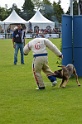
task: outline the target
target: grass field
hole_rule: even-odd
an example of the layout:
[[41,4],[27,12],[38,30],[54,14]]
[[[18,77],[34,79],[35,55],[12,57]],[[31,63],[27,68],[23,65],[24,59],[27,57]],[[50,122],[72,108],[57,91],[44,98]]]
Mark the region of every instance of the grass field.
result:
[[[61,80],[57,78],[58,83],[55,87],[51,87],[51,84],[43,72],[42,74],[46,87],[46,89],[42,91],[38,91],[34,88],[36,88],[36,84],[32,73],[32,52],[30,52],[28,56],[25,56],[25,65],[21,65],[20,62],[20,54],[18,54],[18,62],[17,66],[13,65],[13,57],[14,51],[11,40],[2,40],[4,39],[0,40],[0,124],[82,124],[82,86],[78,87],[75,81],[75,78],[71,78],[65,89],[59,88],[59,85]],[[58,67],[57,60],[60,64],[61,62],[52,52],[48,50],[49,54],[49,65],[53,71],[59,68]],[[52,42],[57,45],[58,48],[61,49],[61,39],[52,39]],[[78,78],[81,84],[82,78]],[[29,39],[25,41],[28,43]]]

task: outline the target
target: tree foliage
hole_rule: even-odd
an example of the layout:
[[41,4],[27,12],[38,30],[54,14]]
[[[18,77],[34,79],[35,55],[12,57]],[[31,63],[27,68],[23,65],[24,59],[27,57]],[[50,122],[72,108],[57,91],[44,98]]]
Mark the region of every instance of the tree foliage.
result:
[[[78,15],[78,4],[76,0],[73,4],[73,15]],[[69,6],[67,13],[65,14],[70,14],[70,8]]]
[[22,12],[25,20],[27,20],[31,18],[33,16],[34,12],[34,5],[32,1],[30,0],[25,0],[25,1],[22,7],[23,12]]
[[1,21],[5,19],[8,15],[8,10],[4,9],[6,8],[0,7],[0,19]]
[[53,14],[53,9],[52,5],[49,0],[43,0],[42,2],[42,6],[41,11],[44,16],[48,19],[52,20],[51,17]]
[[32,1],[34,5],[34,7],[36,10],[41,8],[42,4],[42,1],[41,0],[37,1],[39,0],[32,0]]
[[56,3],[55,1],[53,4],[53,6],[54,14],[60,24],[61,22],[61,17],[63,13],[64,15],[64,12],[62,8],[61,7],[60,2]]

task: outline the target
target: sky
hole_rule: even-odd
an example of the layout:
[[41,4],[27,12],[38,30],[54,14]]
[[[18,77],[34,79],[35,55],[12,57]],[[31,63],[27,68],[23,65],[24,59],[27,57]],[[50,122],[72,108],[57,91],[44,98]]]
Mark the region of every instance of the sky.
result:
[[[8,8],[12,7],[12,4],[15,3],[16,3],[17,7],[21,9],[21,6],[23,6],[25,0],[13,0],[15,1],[11,0],[2,0],[0,3],[1,8],[2,7],[5,7],[6,3],[8,6]],[[67,11],[69,6],[70,0],[61,0],[61,6],[63,9],[65,13]],[[53,1],[58,2],[58,0],[50,0],[51,3],[53,3]]]

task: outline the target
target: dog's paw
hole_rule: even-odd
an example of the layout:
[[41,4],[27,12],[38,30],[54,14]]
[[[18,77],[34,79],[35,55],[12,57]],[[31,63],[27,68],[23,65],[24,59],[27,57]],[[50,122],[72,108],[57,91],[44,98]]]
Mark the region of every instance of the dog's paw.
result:
[[65,86],[60,86],[63,88],[65,88]]
[[65,88],[67,86],[61,85],[60,86],[61,88]]

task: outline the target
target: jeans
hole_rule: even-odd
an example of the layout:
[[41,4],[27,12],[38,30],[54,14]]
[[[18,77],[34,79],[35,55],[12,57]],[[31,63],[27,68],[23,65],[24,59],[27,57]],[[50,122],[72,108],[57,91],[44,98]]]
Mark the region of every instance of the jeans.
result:
[[21,59],[21,64],[24,64],[24,57],[23,50],[24,44],[22,43],[15,43],[15,47],[14,58],[14,64],[18,63],[17,62],[17,57],[19,48],[20,49]]

